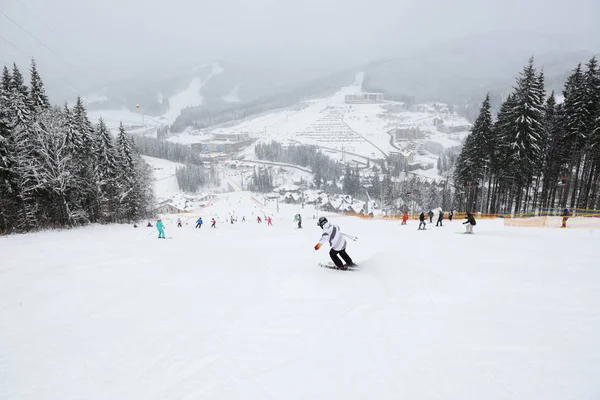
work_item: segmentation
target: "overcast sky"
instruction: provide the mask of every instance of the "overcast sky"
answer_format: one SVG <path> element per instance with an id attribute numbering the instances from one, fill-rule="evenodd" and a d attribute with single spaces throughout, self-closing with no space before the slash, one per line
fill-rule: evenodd
<path id="1" fill-rule="evenodd" d="M 183 66 L 220 59 L 284 69 L 297 69 L 311 71 L 332 71 L 383 58 L 395 57 L 409 50 L 440 43 L 450 39 L 500 30 L 525 30 L 540 33 L 573 35 L 573 48 L 597 51 L 600 34 L 600 0 L 594 0 L 255 0 L 0 0 L 0 63 L 16 61 L 23 65 L 29 64 L 27 54 L 37 58 L 46 78 L 70 81 L 79 92 L 91 81 L 119 79 L 138 74 L 154 75 L 157 71 L 169 73 Z"/>

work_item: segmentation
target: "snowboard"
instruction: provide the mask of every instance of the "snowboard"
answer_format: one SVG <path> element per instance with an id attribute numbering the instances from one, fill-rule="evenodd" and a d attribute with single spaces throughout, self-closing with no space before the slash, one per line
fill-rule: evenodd
<path id="1" fill-rule="evenodd" d="M 331 263 L 318 263 L 319 267 L 337 270 L 346 271 L 358 271 L 359 269 L 358 265 L 354 264 L 356 265 L 349 267 L 346 269 L 340 269 L 334 264 L 330 262 Z"/>

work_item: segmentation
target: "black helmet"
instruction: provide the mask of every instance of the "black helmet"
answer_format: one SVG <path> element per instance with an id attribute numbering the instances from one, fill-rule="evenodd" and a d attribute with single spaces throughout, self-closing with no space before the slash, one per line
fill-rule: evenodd
<path id="1" fill-rule="evenodd" d="M 319 227 L 323 228 L 323 226 L 329 221 L 324 217 L 320 217 L 317 224 Z"/>

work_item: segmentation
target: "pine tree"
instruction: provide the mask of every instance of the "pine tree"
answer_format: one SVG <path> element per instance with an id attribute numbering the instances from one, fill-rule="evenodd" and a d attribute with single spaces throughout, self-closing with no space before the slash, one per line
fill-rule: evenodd
<path id="1" fill-rule="evenodd" d="M 565 142 L 569 149 L 570 157 L 570 161 L 568 169 L 570 175 L 567 181 L 567 187 L 564 191 L 561 203 L 561 207 L 567 206 L 568 200 L 568 196 L 570 196 L 570 206 L 574 207 L 576 203 L 580 180 L 579 179 L 588 138 L 587 130 L 590 113 L 588 109 L 588 102 L 586 98 L 587 92 L 585 77 L 580 63 L 567 80 L 563 94 L 565 98 L 564 104 L 565 118 Z"/>
<path id="2" fill-rule="evenodd" d="M 13 66 L 13 71 L 10 76 L 9 87 L 9 114 L 12 119 L 11 123 L 13 127 L 26 131 L 29 129 L 33 119 L 29 98 L 29 93 L 28 89 L 24 84 L 23 78 L 16 64 Z"/>
<path id="3" fill-rule="evenodd" d="M 97 161 L 96 178 L 99 191 L 101 193 L 100 204 L 100 216 L 104 222 L 113 222 L 117 220 L 116 210 L 118 202 L 117 179 L 117 166 L 115 157 L 116 153 L 114 147 L 112 137 L 103 120 L 101 118 L 98 124 L 95 147 L 96 152 L 95 157 Z"/>
<path id="4" fill-rule="evenodd" d="M 12 78 L 11 74 L 9 70 L 5 65 L 3 68 L 1 81 L 0 84 L 0 89 L 4 92 L 7 97 L 10 92 L 11 90 L 11 82 Z"/>
<path id="5" fill-rule="evenodd" d="M 50 104 L 48 98 L 46 94 L 45 89 L 40 76 L 37 70 L 38 69 L 34 58 L 31 62 L 30 75 L 31 75 L 29 96 L 30 104 L 32 108 L 32 112 L 39 112 L 50 108 Z"/>
<path id="6" fill-rule="evenodd" d="M 4 85 L 4 75 L 9 79 L 8 71 L 5 66 L 3 73 L 3 82 L 0 86 L 0 233 L 3 233 L 12 228 L 10 221 L 14 219 L 15 204 L 14 187 L 15 177 L 13 176 L 14 172 L 13 158 L 14 156 L 14 147 L 12 134 L 10 126 L 10 119 L 8 113 L 8 106 L 9 102 L 8 95 L 8 85 Z"/>
<path id="7" fill-rule="evenodd" d="M 459 188 L 466 188 L 466 193 L 467 208 L 474 210 L 477 197 L 477 190 L 479 183 L 484 177 L 484 170 L 490 162 L 495 148 L 494 144 L 493 125 L 491 113 L 490 99 L 488 94 L 483 102 L 478 116 L 475 122 L 459 156 L 458 167 L 455 172 L 455 180 L 458 184 Z"/>

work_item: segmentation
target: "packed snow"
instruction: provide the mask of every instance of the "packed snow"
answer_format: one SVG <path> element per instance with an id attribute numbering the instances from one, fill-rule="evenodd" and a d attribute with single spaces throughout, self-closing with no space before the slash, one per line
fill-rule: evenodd
<path id="1" fill-rule="evenodd" d="M 346 233 L 358 236 L 358 242 L 349 241 L 348 252 L 361 268 L 357 271 L 338 271 L 320 268 L 316 264 L 328 261 L 328 248 L 313 250 L 321 232 L 315 223 L 316 210 L 295 205 L 268 203 L 250 193 L 241 192 L 219 195 L 206 207 L 179 216 L 184 222 L 182 229 L 175 226 L 176 215 L 164 217 L 168 240 L 158 240 L 155 228 L 127 225 L 93 226 L 65 231 L 51 231 L 0 238 L 0 399 L 30 399 L 329 399 L 499 399 L 594 400 L 600 396 L 600 310 L 598 230 L 506 228 L 500 221 L 478 221 L 474 236 L 462 235 L 462 221 L 445 222 L 444 227 L 418 231 L 416 220 L 403 227 L 398 221 L 366 220 L 349 217 L 329 217 Z M 255 222 L 256 215 L 274 215 L 273 227 Z M 304 218 L 304 229 L 295 229 L 293 218 L 299 212 Z M 203 228 L 194 228 L 198 215 L 205 219 Z M 218 218 L 216 230 L 209 227 L 211 217 Z M 235 213 L 238 223 L 226 222 Z"/>
<path id="2" fill-rule="evenodd" d="M 181 164 L 158 158 L 147 156 L 141 156 L 151 168 L 154 181 L 154 191 L 161 197 L 169 197 L 180 193 L 180 191 L 175 174 L 177 167 L 183 167 L 183 164 Z"/>

